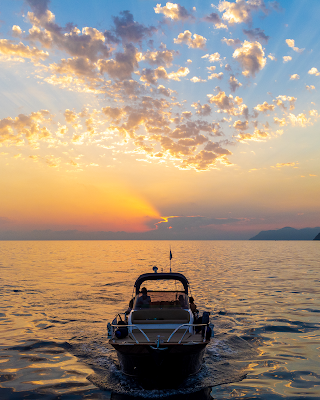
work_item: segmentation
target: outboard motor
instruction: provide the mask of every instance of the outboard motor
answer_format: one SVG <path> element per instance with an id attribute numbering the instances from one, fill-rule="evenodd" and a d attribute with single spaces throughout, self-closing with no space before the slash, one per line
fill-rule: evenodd
<path id="1" fill-rule="evenodd" d="M 203 312 L 202 319 L 202 324 L 207 324 L 207 326 L 202 326 L 202 336 L 203 338 L 206 333 L 206 340 L 210 340 L 211 334 L 212 331 L 210 326 L 209 325 L 210 320 L 209 319 L 210 312 Z"/>

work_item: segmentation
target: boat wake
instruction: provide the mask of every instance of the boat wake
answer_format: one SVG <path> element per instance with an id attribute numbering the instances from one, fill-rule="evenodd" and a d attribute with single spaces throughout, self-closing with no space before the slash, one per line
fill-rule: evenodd
<path id="1" fill-rule="evenodd" d="M 143 387 L 138 383 L 136 379 L 124 375 L 120 370 L 116 352 L 110 345 L 97 339 L 89 343 L 80 343 L 73 345 L 72 353 L 91 366 L 95 372 L 87 378 L 95 385 L 101 389 L 111 391 L 114 399 L 125 399 L 129 396 L 144 398 L 158 398 L 182 396 L 187 396 L 196 399 L 210 399 L 210 390 L 206 389 L 219 385 L 242 381 L 246 376 L 246 368 L 249 362 L 257 353 L 256 346 L 251 340 L 235 335 L 226 333 L 224 329 L 219 331 L 219 324 L 223 329 L 226 325 L 226 321 L 221 317 L 216 325 L 218 333 L 215 338 L 212 338 L 206 349 L 203 366 L 201 370 L 198 374 L 189 377 L 176 387 L 168 389 L 155 389 Z M 229 329 L 230 321 L 227 321 Z M 195 397 L 191 397 L 193 393 Z"/>

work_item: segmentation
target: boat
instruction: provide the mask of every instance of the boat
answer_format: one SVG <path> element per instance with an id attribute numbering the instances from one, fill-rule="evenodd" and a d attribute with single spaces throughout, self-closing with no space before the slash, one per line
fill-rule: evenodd
<path id="1" fill-rule="evenodd" d="M 110 334 L 109 344 L 116 350 L 121 370 L 126 375 L 137 378 L 144 386 L 153 387 L 171 387 L 180 383 L 189 376 L 198 373 L 202 366 L 205 349 L 213 335 L 213 326 L 209 321 L 209 312 L 204 312 L 201 318 L 189 305 L 193 298 L 189 296 L 189 282 L 183 274 L 171 272 L 167 273 L 157 273 L 157 267 L 154 267 L 154 273 L 147 273 L 139 276 L 134 285 L 134 296 L 130 303 L 129 308 L 124 315 L 118 314 L 109 326 Z M 156 286 L 171 281 L 171 290 L 146 290 L 147 281 L 155 281 L 152 286 Z M 176 291 L 176 285 L 172 286 L 172 281 L 179 284 L 180 288 Z"/>

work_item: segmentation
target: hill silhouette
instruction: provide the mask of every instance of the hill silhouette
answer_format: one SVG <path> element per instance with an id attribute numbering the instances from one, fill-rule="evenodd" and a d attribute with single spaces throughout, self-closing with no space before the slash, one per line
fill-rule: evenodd
<path id="1" fill-rule="evenodd" d="M 252 240 L 311 240 L 316 239 L 314 240 L 320 240 L 320 227 L 310 228 L 297 229 L 290 227 L 286 227 L 276 230 L 261 231 L 255 236 L 249 239 Z M 319 236 L 319 239 L 314 238 Z"/>
<path id="2" fill-rule="evenodd" d="M 320 231 L 318 234 L 313 240 L 320 240 Z"/>

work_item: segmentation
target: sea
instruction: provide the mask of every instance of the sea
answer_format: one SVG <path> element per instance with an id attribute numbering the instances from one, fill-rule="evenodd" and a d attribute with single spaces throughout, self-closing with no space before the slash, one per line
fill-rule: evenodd
<path id="1" fill-rule="evenodd" d="M 0 241 L 0 400 L 36 399 L 51 400 L 109 399 L 118 400 L 165 398 L 169 400 L 250 399 L 281 400 L 320 399 L 320 242 L 310 241 Z M 107 325 L 117 313 L 125 311 L 132 296 L 134 282 L 141 273 L 151 272 L 154 266 L 165 272 L 170 269 L 169 252 L 172 248 L 171 271 L 183 273 L 188 279 L 197 308 L 201 311 L 210 311 L 210 320 L 214 324 L 215 335 L 207 347 L 201 372 L 171 389 L 142 388 L 134 379 L 125 376 L 121 373 L 115 352 L 108 343 Z"/>

